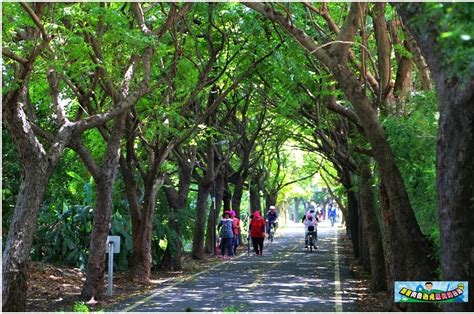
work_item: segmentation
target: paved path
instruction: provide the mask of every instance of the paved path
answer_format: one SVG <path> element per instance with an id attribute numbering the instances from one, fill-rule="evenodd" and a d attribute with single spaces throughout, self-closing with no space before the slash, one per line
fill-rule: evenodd
<path id="1" fill-rule="evenodd" d="M 274 242 L 269 244 L 265 241 L 264 256 L 245 255 L 202 272 L 189 280 L 169 285 L 156 290 L 146 297 L 132 298 L 109 311 L 139 311 L 182 312 L 187 310 L 198 311 L 222 311 L 231 309 L 235 311 L 282 311 L 286 312 L 303 311 L 357 311 L 355 292 L 350 288 L 351 280 L 348 268 L 339 256 L 340 240 L 338 244 L 336 235 L 342 235 L 344 231 L 323 223 L 318 229 L 318 250 L 311 253 L 304 250 L 304 237 L 302 225 L 294 225 L 283 230 L 277 230 Z"/>

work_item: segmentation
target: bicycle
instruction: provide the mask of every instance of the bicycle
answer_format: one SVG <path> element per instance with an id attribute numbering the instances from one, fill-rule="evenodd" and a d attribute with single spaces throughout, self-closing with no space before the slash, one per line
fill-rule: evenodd
<path id="1" fill-rule="evenodd" d="M 308 238 L 308 245 L 307 250 L 311 252 L 313 251 L 313 248 L 316 249 L 317 233 L 316 227 L 310 226 L 308 228 L 307 240 Z"/>
<path id="2" fill-rule="evenodd" d="M 269 226 L 268 239 L 270 242 L 273 242 L 276 226 L 276 223 L 274 222 L 269 222 Z"/>

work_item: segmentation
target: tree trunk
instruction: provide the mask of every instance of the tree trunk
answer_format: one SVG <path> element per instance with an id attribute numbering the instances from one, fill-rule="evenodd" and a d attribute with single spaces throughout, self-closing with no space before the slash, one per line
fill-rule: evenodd
<path id="1" fill-rule="evenodd" d="M 120 167 L 124 183 L 124 190 L 127 197 L 131 219 L 131 224 L 133 244 L 133 250 L 139 246 L 139 241 L 134 235 L 139 232 L 141 224 L 141 216 L 140 205 L 141 191 L 139 190 L 133 174 L 132 168 L 129 160 L 125 160 L 124 156 L 120 156 Z M 129 266 L 133 266 L 134 262 L 132 253 L 129 258 Z M 133 272 L 130 274 L 133 281 Z"/>
<path id="2" fill-rule="evenodd" d="M 119 164 L 121 139 L 124 133 L 125 121 L 129 111 L 126 111 L 116 118 L 114 127 L 109 138 L 104 156 L 100 168 L 99 168 L 83 145 L 75 143 L 75 147 L 76 151 L 90 171 L 93 176 L 96 183 L 96 205 L 94 210 L 93 223 L 87 268 L 86 279 L 84 286 L 81 292 L 81 298 L 88 301 L 92 298 L 100 301 L 103 297 L 103 283 L 107 245 L 107 238 L 111 225 L 111 219 L 113 208 L 113 188 Z"/>
<path id="3" fill-rule="evenodd" d="M 294 214 L 293 221 L 296 223 L 300 222 L 299 221 L 299 207 L 301 200 L 299 197 L 295 197 L 297 198 L 294 198 Z"/>
<path id="4" fill-rule="evenodd" d="M 168 204 L 171 213 L 169 223 L 171 227 L 177 235 L 168 239 L 168 243 L 162 259 L 159 265 L 159 269 L 172 270 L 182 270 L 182 257 L 183 249 L 181 237 L 182 231 L 182 222 L 176 216 L 179 211 L 184 209 L 186 201 L 184 198 L 187 198 L 188 193 L 188 189 L 181 194 L 172 187 L 170 181 L 165 179 L 166 185 L 164 188 Z M 182 185 L 184 178 L 180 175 L 180 185 Z M 190 176 L 189 178 L 188 177 L 190 183 Z"/>
<path id="5" fill-rule="evenodd" d="M 387 311 L 435 311 L 437 307 L 428 303 L 394 303 L 393 294 L 394 296 L 394 280 L 400 281 L 413 280 L 408 278 L 406 270 L 416 264 L 408 263 L 407 251 L 404 247 L 403 242 L 399 239 L 404 237 L 397 228 L 395 214 L 391 207 L 391 202 L 388 196 L 385 185 L 385 181 L 381 178 L 379 186 L 381 205 L 381 210 L 383 230 L 382 234 L 383 238 L 385 258 L 385 265 L 387 281 Z M 434 274 L 428 278 L 436 278 Z M 419 254 L 423 254 L 421 251 Z"/>
<path id="6" fill-rule="evenodd" d="M 278 196 L 278 191 L 270 191 L 272 192 L 268 192 L 265 197 L 265 204 L 266 206 L 264 214 L 266 215 L 266 213 L 269 209 L 270 206 L 276 206 L 276 204 Z"/>
<path id="7" fill-rule="evenodd" d="M 375 212 L 375 206 L 373 186 L 373 179 L 371 169 L 368 161 L 362 163 L 360 167 L 361 173 L 360 205 L 362 222 L 362 226 L 365 231 L 366 237 L 366 241 L 368 245 L 370 260 L 371 284 L 371 291 L 382 291 L 386 289 L 386 272 L 385 267 L 384 252 L 382 244 L 382 237 Z"/>
<path id="8" fill-rule="evenodd" d="M 250 198 L 250 213 L 254 212 L 255 211 L 260 211 L 261 213 L 261 206 L 260 191 L 259 180 L 255 178 L 251 180 L 249 192 Z"/>
<path id="9" fill-rule="evenodd" d="M 27 286 L 27 268 L 41 204 L 44 198 L 44 194 L 54 169 L 63 153 L 65 145 L 69 140 L 71 130 L 62 125 L 48 154 L 33 131 L 29 118 L 24 110 L 24 105 L 27 101 L 28 82 L 36 56 L 31 56 L 31 60 L 22 68 L 17 81 L 18 87 L 11 90 L 2 97 L 2 115 L 3 121 L 15 146 L 16 152 L 22 168 L 19 192 L 16 198 L 16 202 L 6 241 L 2 259 L 2 307 L 3 311 L 26 311 Z"/>
<path id="10" fill-rule="evenodd" d="M 112 206 L 113 184 L 115 177 L 115 170 L 110 175 L 96 181 L 96 206 L 93 217 L 93 227 L 91 237 L 88 262 L 87 266 L 86 281 L 81 292 L 81 298 L 87 301 L 93 298 L 97 301 L 103 299 L 103 292 L 104 288 L 103 284 L 107 246 L 107 238 L 111 224 Z"/>
<path id="11" fill-rule="evenodd" d="M 181 236 L 183 223 L 178 218 L 178 214 L 180 211 L 185 209 L 188 199 L 189 189 L 191 182 L 192 175 L 196 158 L 196 149 L 187 149 L 188 153 L 185 158 L 178 158 L 179 180 L 178 190 L 174 188 L 168 175 L 164 175 L 164 189 L 166 198 L 171 209 L 171 215 L 170 224 L 177 236 L 170 238 L 166 250 L 160 264 L 160 268 L 165 269 L 182 270 L 182 261 L 183 249 Z M 175 149 L 179 151 L 179 146 Z"/>
<path id="12" fill-rule="evenodd" d="M 391 51 L 391 47 L 389 39 L 385 16 L 385 9 L 386 3 L 380 2 L 376 2 L 374 6 L 373 22 L 376 40 L 378 59 L 378 67 L 380 79 L 380 98 L 382 101 L 385 100 L 388 95 L 387 94 L 390 90 L 389 86 L 390 82 L 391 65 L 390 58 Z"/>
<path id="13" fill-rule="evenodd" d="M 206 235 L 206 240 L 205 253 L 212 253 L 212 248 L 215 244 L 213 243 L 212 234 L 212 227 L 216 228 L 220 215 L 224 191 L 224 176 L 220 173 L 216 176 L 216 181 L 215 183 L 216 187 L 214 192 L 215 194 L 215 211 L 214 208 L 214 200 L 211 204 L 209 213 L 208 217 L 208 221 Z M 216 230 L 216 239 L 218 236 Z"/>
<path id="14" fill-rule="evenodd" d="M 240 218 L 240 206 L 244 189 L 245 178 L 243 174 L 239 174 L 236 179 L 236 181 L 234 187 L 234 192 L 232 196 L 232 210 L 236 211 L 236 216 Z"/>
<path id="15" fill-rule="evenodd" d="M 223 211 L 226 211 L 231 210 L 231 204 L 232 196 L 227 179 L 226 179 L 224 183 L 223 200 Z"/>
<path id="16" fill-rule="evenodd" d="M 438 27 L 436 22 L 417 25 L 416 20 L 427 14 L 424 3 L 414 3 L 409 5 L 397 5 L 397 9 L 404 22 L 415 38 L 428 64 L 434 79 L 439 99 L 439 110 L 440 114 L 437 147 L 437 158 L 436 162 L 437 176 L 438 207 L 441 244 L 441 261 L 443 273 L 443 280 L 466 280 L 474 283 L 474 214 L 474 181 L 472 177 L 474 170 L 474 111 L 474 76 L 472 71 L 461 77 L 447 66 L 447 58 L 443 53 L 443 48 L 438 40 L 441 31 Z M 474 311 L 474 289 L 469 289 L 469 303 L 447 303 L 443 306 L 445 311 Z"/>
<path id="17" fill-rule="evenodd" d="M 420 49 L 417 44 L 410 32 L 405 32 L 406 41 L 405 42 L 405 46 L 412 55 L 414 63 L 415 63 L 419 73 L 421 82 L 422 89 L 428 91 L 432 89 L 431 78 L 430 79 L 429 67 L 421 53 Z"/>
<path id="18" fill-rule="evenodd" d="M 358 202 L 356 194 L 353 188 L 352 176 L 350 171 L 344 168 L 343 167 L 343 171 L 341 180 L 346 191 L 348 204 L 347 207 L 348 218 L 347 221 L 353 246 L 354 256 L 355 258 L 359 258 L 359 233 L 358 229 L 359 225 L 358 208 Z"/>
<path id="19" fill-rule="evenodd" d="M 192 258 L 197 259 L 202 259 L 204 255 L 204 241 L 206 222 L 206 210 L 208 207 L 208 198 L 212 186 L 212 182 L 207 182 L 203 183 L 200 183 L 198 189 L 198 194 L 196 207 L 196 222 L 194 228 L 193 240 L 192 247 Z"/>
<path id="20" fill-rule="evenodd" d="M 153 180 L 145 185 L 145 193 L 143 197 L 143 203 L 139 223 L 138 225 L 132 225 L 132 229 L 133 249 L 131 257 L 131 272 L 134 279 L 139 282 L 146 282 L 150 280 L 152 264 L 152 248 L 151 248 L 155 207 L 157 188 L 163 182 L 158 182 L 153 179 Z"/>
<path id="21" fill-rule="evenodd" d="M 178 235 L 178 237 L 173 237 L 168 240 L 168 244 L 162 259 L 160 263 L 159 268 L 165 270 L 170 270 L 179 271 L 183 269 L 182 260 L 183 252 L 183 248 L 181 240 Z M 179 223 L 173 220 L 170 224 L 175 231 L 180 230 Z"/>
<path id="22" fill-rule="evenodd" d="M 347 209 L 348 207 L 348 220 L 347 220 L 349 227 L 351 238 L 353 245 L 354 257 L 359 259 L 359 241 L 358 236 L 359 238 L 358 229 L 359 221 L 358 212 L 358 203 L 355 191 L 350 190 L 346 190 L 347 195 L 348 203 Z"/>
<path id="23" fill-rule="evenodd" d="M 411 90 L 412 82 L 413 78 L 412 76 L 413 64 L 412 60 L 404 56 L 403 55 L 398 63 L 398 67 L 396 77 L 394 88 L 394 95 L 397 102 L 397 108 L 400 104 L 404 105 L 405 103 L 406 97 L 410 94 Z M 398 109 L 396 113 L 399 114 L 403 112 L 402 110 Z"/>
<path id="24" fill-rule="evenodd" d="M 426 266 L 422 268 L 409 267 L 404 270 L 404 275 L 398 278 L 404 277 L 408 280 L 424 280 L 421 278 L 433 278 L 436 267 L 432 255 L 431 247 L 427 239 L 421 232 L 412 208 L 399 170 L 395 162 L 395 158 L 387 140 L 386 135 L 377 117 L 376 111 L 372 109 L 371 104 L 368 103 L 361 106 L 356 106 L 355 103 L 361 103 L 361 99 L 367 99 L 360 89 L 354 86 L 357 81 L 353 81 L 354 84 L 348 84 L 342 89 L 355 91 L 353 94 L 349 93 L 347 95 L 356 108 L 359 119 L 363 120 L 366 136 L 371 144 L 381 175 L 384 179 L 384 183 L 390 202 L 390 210 L 393 211 L 396 225 L 399 233 L 405 235 L 400 239 L 403 244 L 403 249 L 406 253 L 407 265 L 413 265 L 421 263 Z M 347 82 L 352 81 L 347 78 L 351 76 L 348 68 L 336 66 L 335 71 L 339 81 L 346 85 Z M 346 78 L 344 81 L 342 77 Z"/>
<path id="25" fill-rule="evenodd" d="M 167 141 L 162 142 L 159 149 L 148 157 L 148 166 L 146 173 L 140 172 L 143 183 L 144 194 L 141 202 L 141 192 L 138 188 L 137 180 L 133 173 L 133 170 L 140 167 L 135 165 L 136 162 L 133 157 L 135 153 L 136 133 L 133 129 L 133 125 L 130 120 L 127 120 L 128 133 L 127 136 L 127 157 L 120 156 L 120 165 L 122 170 L 126 193 L 129 205 L 132 225 L 132 235 L 133 247 L 132 252 L 129 258 L 130 264 L 130 274 L 133 280 L 139 282 L 148 282 L 150 279 L 152 264 L 152 238 L 157 190 L 163 185 L 164 175 L 158 171 L 160 167 L 168 156 L 174 145 Z"/>
<path id="26" fill-rule="evenodd" d="M 3 262 L 2 269 L 3 273 L 2 284 L 2 297 L 3 295 L 2 307 L 3 311 L 21 312 L 26 310 L 27 272 L 27 266 L 29 259 L 31 247 L 36 228 L 39 211 L 49 179 L 50 179 L 52 172 L 44 161 L 37 160 L 33 160 L 28 165 L 24 165 L 22 171 L 22 178 L 19 192 L 10 226 L 7 240 L 3 254 Z"/>
<path id="27" fill-rule="evenodd" d="M 407 265 L 404 256 L 405 252 L 403 249 L 402 243 L 398 239 L 398 234 L 395 220 L 394 213 L 390 208 L 390 202 L 382 178 L 379 183 L 380 201 L 383 230 L 382 234 L 383 238 L 385 260 L 387 295 L 387 306 L 386 310 L 391 311 L 398 311 L 402 310 L 403 304 L 401 303 L 394 303 L 393 297 L 394 281 L 394 277 L 398 280 L 403 280 L 404 276 L 403 271 Z M 399 273 L 403 277 L 398 277 Z"/>
<path id="28" fill-rule="evenodd" d="M 364 228 L 363 223 L 364 218 L 365 220 L 364 214 L 360 206 L 359 205 L 358 210 L 358 238 L 359 244 L 358 242 L 359 252 L 359 261 L 365 270 L 370 272 L 370 262 L 371 264 L 370 257 L 369 248 L 367 238 L 367 230 Z"/>

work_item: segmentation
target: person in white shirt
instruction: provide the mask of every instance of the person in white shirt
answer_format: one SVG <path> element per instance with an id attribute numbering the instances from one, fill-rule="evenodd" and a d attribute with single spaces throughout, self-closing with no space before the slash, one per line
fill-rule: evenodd
<path id="1" fill-rule="evenodd" d="M 313 232 L 314 230 L 316 236 L 315 237 L 316 239 L 317 233 L 317 224 L 319 220 L 316 215 L 316 211 L 314 207 L 310 207 L 308 211 L 303 217 L 302 222 L 305 226 L 305 248 L 309 247 L 308 246 L 308 237 L 309 229 L 313 229 Z M 317 248 L 316 245 L 315 248 Z"/>

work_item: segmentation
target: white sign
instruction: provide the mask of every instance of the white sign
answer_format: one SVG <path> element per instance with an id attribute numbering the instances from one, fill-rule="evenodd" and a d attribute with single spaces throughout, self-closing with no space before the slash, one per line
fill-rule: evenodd
<path id="1" fill-rule="evenodd" d="M 116 254 L 120 252 L 120 236 L 108 236 L 107 239 L 107 254 L 108 252 L 108 245 L 111 243 L 113 243 L 113 253 Z"/>

